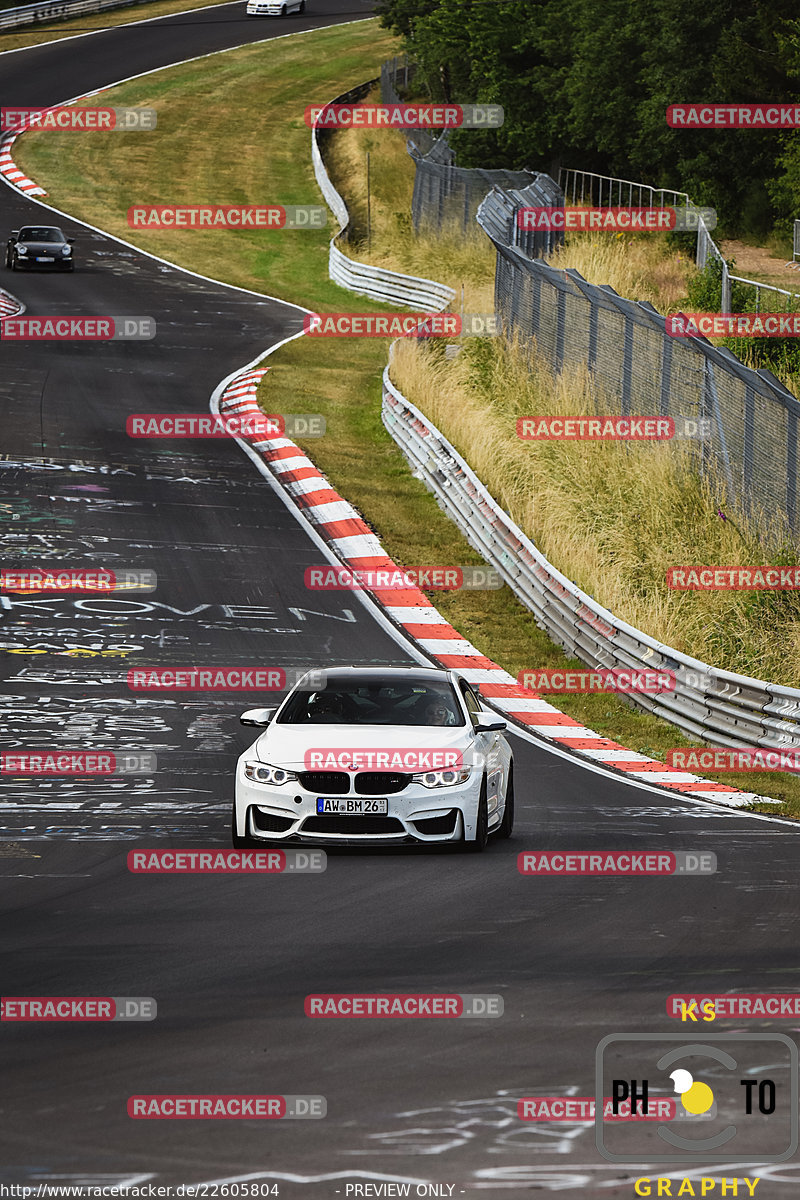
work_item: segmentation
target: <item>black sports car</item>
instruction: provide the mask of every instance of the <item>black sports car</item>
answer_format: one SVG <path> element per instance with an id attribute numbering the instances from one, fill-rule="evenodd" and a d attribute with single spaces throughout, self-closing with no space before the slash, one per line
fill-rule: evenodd
<path id="1" fill-rule="evenodd" d="M 65 236 L 59 227 L 27 226 L 13 232 L 6 245 L 5 264 L 10 270 L 46 268 L 71 271 L 75 269 L 72 247 L 73 239 Z"/>

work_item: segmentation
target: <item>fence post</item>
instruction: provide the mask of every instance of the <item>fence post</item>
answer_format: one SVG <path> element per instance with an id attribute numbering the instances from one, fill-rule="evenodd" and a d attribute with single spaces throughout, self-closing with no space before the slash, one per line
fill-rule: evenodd
<path id="1" fill-rule="evenodd" d="M 621 413 L 626 416 L 630 414 L 631 406 L 634 328 L 632 318 L 625 312 L 624 317 L 624 330 L 621 408 Z"/>
<path id="2" fill-rule="evenodd" d="M 731 286 L 728 268 L 726 261 L 722 259 L 722 283 L 721 306 L 721 313 L 731 313 Z"/>
<path id="3" fill-rule="evenodd" d="M 787 414 L 786 497 L 786 510 L 790 528 L 794 532 L 796 526 L 797 478 L 797 447 L 798 423 L 796 414 L 788 409 Z"/>
<path id="4" fill-rule="evenodd" d="M 704 392 L 707 388 L 709 395 L 718 437 L 721 456 L 725 471 L 726 482 L 728 487 L 728 494 L 731 500 L 736 499 L 730 461 L 716 386 L 713 363 L 706 357 L 705 366 Z"/>

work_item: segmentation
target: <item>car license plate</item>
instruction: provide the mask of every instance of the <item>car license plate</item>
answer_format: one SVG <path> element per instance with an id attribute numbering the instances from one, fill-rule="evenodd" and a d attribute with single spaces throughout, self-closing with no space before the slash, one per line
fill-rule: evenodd
<path id="1" fill-rule="evenodd" d="M 318 797 L 316 803 L 317 814 L 388 815 L 388 798 L 328 798 Z"/>
<path id="2" fill-rule="evenodd" d="M 36 258 L 36 262 L 53 262 L 55 259 L 51 256 L 40 256 Z"/>

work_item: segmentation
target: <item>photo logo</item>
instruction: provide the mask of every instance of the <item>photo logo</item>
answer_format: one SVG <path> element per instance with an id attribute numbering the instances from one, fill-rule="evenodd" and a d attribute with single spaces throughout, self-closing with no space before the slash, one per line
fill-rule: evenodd
<path id="1" fill-rule="evenodd" d="M 677 1034 L 610 1034 L 599 1043 L 596 1053 L 596 1145 L 602 1156 L 610 1162 L 686 1163 L 718 1161 L 722 1152 L 725 1162 L 782 1162 L 793 1156 L 798 1146 L 798 1049 L 790 1037 L 775 1033 L 739 1034 L 703 1034 L 703 1041 L 687 1043 L 684 1032 Z M 660 1142 L 644 1141 L 638 1123 L 606 1121 L 601 1098 L 611 1093 L 613 1114 L 626 1101 L 632 1111 L 648 1116 L 653 1090 L 670 1090 L 677 1096 L 675 1120 L 657 1125 L 655 1132 Z"/>

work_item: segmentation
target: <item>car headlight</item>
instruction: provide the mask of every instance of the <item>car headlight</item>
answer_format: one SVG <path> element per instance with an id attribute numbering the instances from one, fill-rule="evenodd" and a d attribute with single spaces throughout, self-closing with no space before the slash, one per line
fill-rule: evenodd
<path id="1" fill-rule="evenodd" d="M 438 788 L 460 784 L 465 782 L 469 779 L 471 772 L 470 766 L 457 769 L 453 768 L 419 773 L 411 775 L 412 782 L 419 784 L 427 788 Z"/>
<path id="2" fill-rule="evenodd" d="M 17 244 L 16 248 L 16 252 L 20 255 L 25 255 L 27 252 L 27 248 L 23 245 Z"/>
<path id="3" fill-rule="evenodd" d="M 62 247 L 62 254 L 64 257 L 68 257 L 72 254 L 72 249 L 69 245 Z"/>
<path id="4" fill-rule="evenodd" d="M 263 763 L 250 761 L 245 763 L 244 772 L 247 778 L 255 782 L 265 784 L 278 785 L 297 780 L 297 775 L 282 768 Z"/>

